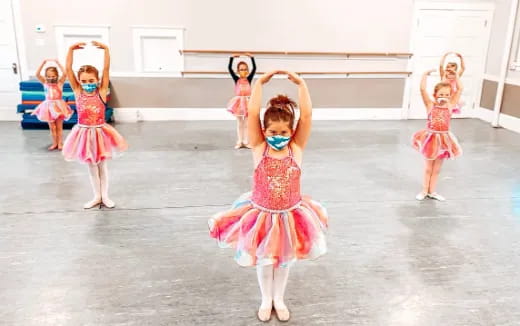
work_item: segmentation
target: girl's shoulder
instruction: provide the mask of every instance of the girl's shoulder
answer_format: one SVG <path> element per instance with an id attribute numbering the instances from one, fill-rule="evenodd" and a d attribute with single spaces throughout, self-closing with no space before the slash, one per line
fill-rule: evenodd
<path id="1" fill-rule="evenodd" d="M 258 154 L 263 155 L 267 147 L 267 144 L 265 140 L 256 146 L 251 148 L 252 153 L 256 156 Z"/>
<path id="2" fill-rule="evenodd" d="M 77 90 L 73 90 L 74 95 L 76 100 L 80 98 L 83 94 L 83 90 L 81 89 Z"/>
<path id="3" fill-rule="evenodd" d="M 303 149 L 297 144 L 293 141 L 291 141 L 290 143 L 289 141 L 289 146 L 292 151 L 295 152 L 303 152 Z"/>
<path id="4" fill-rule="evenodd" d="M 267 146 L 267 144 L 264 140 L 262 143 L 252 148 L 251 150 L 253 157 L 254 168 L 256 169 L 260 163 L 265 153 Z"/>

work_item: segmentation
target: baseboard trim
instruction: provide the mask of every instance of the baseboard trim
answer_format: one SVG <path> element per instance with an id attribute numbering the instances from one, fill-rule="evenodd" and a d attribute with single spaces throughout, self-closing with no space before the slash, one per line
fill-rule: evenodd
<path id="1" fill-rule="evenodd" d="M 520 118 L 515 117 L 505 114 L 501 113 L 499 116 L 499 126 L 504 128 L 515 132 L 520 133 Z M 494 117 L 494 111 L 479 107 L 475 109 L 475 118 L 491 123 Z"/>
<path id="2" fill-rule="evenodd" d="M 22 119 L 22 115 L 16 112 L 16 109 L 10 108 L 6 108 L 0 107 L 0 121 L 21 121 Z"/>
<path id="3" fill-rule="evenodd" d="M 494 114 L 494 111 L 480 107 L 476 107 L 474 110 L 474 117 L 487 122 L 492 122 Z"/>
<path id="4" fill-rule="evenodd" d="M 500 114 L 499 121 L 499 125 L 502 127 L 515 132 L 520 133 L 520 118 L 519 118 L 504 114 Z"/>

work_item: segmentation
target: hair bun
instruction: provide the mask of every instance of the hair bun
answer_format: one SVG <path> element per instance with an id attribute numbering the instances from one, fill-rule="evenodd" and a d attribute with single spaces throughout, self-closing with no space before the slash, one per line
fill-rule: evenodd
<path id="1" fill-rule="evenodd" d="M 295 105 L 295 102 L 288 97 L 288 96 L 281 94 L 269 100 L 269 106 L 280 108 L 284 108 L 288 106 L 289 105 Z"/>
<path id="2" fill-rule="evenodd" d="M 268 107 L 275 108 L 273 109 L 277 109 L 280 111 L 287 111 L 293 113 L 294 113 L 294 109 L 296 106 L 296 102 L 295 102 L 286 95 L 282 94 L 280 94 L 275 97 L 270 99 Z"/>

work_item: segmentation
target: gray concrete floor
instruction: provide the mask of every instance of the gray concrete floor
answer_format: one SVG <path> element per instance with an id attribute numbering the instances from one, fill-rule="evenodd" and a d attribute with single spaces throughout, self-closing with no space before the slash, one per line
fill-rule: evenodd
<path id="1" fill-rule="evenodd" d="M 254 269 L 241 268 L 232 261 L 233 251 L 218 249 L 214 241 L 208 237 L 206 222 L 210 215 L 227 207 L 241 193 L 250 190 L 252 163 L 248 150 L 234 151 L 233 122 L 149 122 L 116 126 L 130 143 L 130 151 L 110 163 L 112 197 L 117 203 L 117 209 L 82 211 L 81 206 L 91 195 L 85 166 L 64 162 L 60 154 L 47 152 L 48 131 L 23 131 L 14 123 L 0 123 L 0 325 L 258 325 L 254 315 L 260 299 Z M 447 162 L 441 174 L 439 192 L 449 199 L 445 202 L 416 202 L 414 197 L 421 187 L 422 160 L 409 144 L 410 135 L 424 125 L 424 121 L 315 122 L 312 139 L 304 158 L 303 190 L 328 206 L 330 216 L 329 253 L 319 260 L 297 264 L 292 270 L 287 291 L 287 302 L 293 314 L 292 325 L 520 325 L 520 135 L 473 120 L 456 120 L 452 125 L 465 153 L 459 160 Z"/>

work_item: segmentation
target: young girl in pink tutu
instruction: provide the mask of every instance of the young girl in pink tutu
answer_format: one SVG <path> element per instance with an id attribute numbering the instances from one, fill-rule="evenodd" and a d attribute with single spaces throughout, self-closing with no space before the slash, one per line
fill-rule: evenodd
<path id="1" fill-rule="evenodd" d="M 256 65 L 254 57 L 248 53 L 245 55 L 250 56 L 253 68 L 249 73 L 249 67 L 246 62 L 240 61 L 237 66 L 238 76 L 233 70 L 233 60 L 241 55 L 235 54 L 230 57 L 228 66 L 228 70 L 235 83 L 235 96 L 229 102 L 226 109 L 235 116 L 237 120 L 237 142 L 234 149 L 249 147 L 247 137 L 247 119 L 248 115 L 247 104 L 249 97 L 251 94 L 251 84 L 256 71 Z"/>
<path id="2" fill-rule="evenodd" d="M 457 77 L 460 79 L 463 74 L 465 70 L 465 63 L 463 58 L 461 54 L 452 52 L 448 52 L 442 57 L 439 70 L 442 82 L 449 83 L 454 95 L 457 91 L 457 85 L 461 84 L 460 80 L 457 81 Z M 444 68 L 446 59 L 450 53 L 458 57 L 461 65 L 460 70 L 458 67 L 458 63 L 453 61 L 448 62 Z M 455 106 L 452 111 L 456 114 L 461 113 L 461 110 L 464 105 L 464 101 L 459 101 Z"/>
<path id="3" fill-rule="evenodd" d="M 83 206 L 87 209 L 102 204 L 108 208 L 112 208 L 116 205 L 108 196 L 108 169 L 106 160 L 111 158 L 114 151 L 124 151 L 127 147 L 125 140 L 114 128 L 105 122 L 105 106 L 109 84 L 110 56 L 108 46 L 93 40 L 92 45 L 104 50 L 104 64 L 102 78 L 100 83 L 98 70 L 94 66 L 86 65 L 80 68 L 76 77 L 72 68 L 73 62 L 73 51 L 84 48 L 85 43 L 78 43 L 71 46 L 68 51 L 66 69 L 70 83 L 75 95 L 78 118 L 78 124 L 74 126 L 72 130 L 66 139 L 63 149 L 63 154 L 66 160 L 75 160 L 88 164 L 90 179 L 94 194 L 94 198 Z"/>
<path id="4" fill-rule="evenodd" d="M 444 197 L 435 192 L 438 177 L 444 159 L 450 158 L 454 158 L 462 154 L 462 150 L 457 139 L 449 130 L 452 113 L 453 108 L 457 105 L 463 88 L 457 75 L 456 74 L 457 90 L 454 94 L 449 83 L 438 83 L 434 89 L 434 100 L 430 99 L 429 95 L 426 89 L 428 75 L 435 70 L 425 72 L 422 78 L 421 85 L 421 94 L 428 113 L 428 117 L 427 128 L 414 134 L 413 139 L 413 145 L 425 158 L 425 168 L 423 182 L 423 189 L 416 197 L 417 200 L 423 200 L 427 197 L 441 201 L 445 200 Z"/>
<path id="5" fill-rule="evenodd" d="M 462 76 L 465 71 L 465 62 L 462 55 L 459 53 L 451 52 L 447 52 L 441 59 L 439 70 L 441 77 L 445 75 L 445 72 L 450 71 L 454 72 L 455 73 L 459 76 L 459 78 Z M 460 70 L 457 62 L 451 61 L 450 61 L 446 64 L 445 65 L 446 58 L 450 55 L 454 55 L 458 57 L 460 61 Z"/>
<path id="6" fill-rule="evenodd" d="M 328 224 L 327 212 L 319 203 L 300 193 L 300 183 L 302 156 L 311 131 L 312 117 L 312 106 L 310 97 L 305 81 L 292 72 L 272 71 L 264 75 L 255 83 L 249 105 L 249 116 L 248 127 L 254 162 L 253 191 L 241 196 L 232 206 L 230 210 L 219 213 L 209 220 L 210 235 L 218 240 L 219 246 L 236 248 L 235 259 L 240 266 L 256 266 L 262 300 L 257 316 L 262 322 L 270 320 L 273 308 L 279 321 L 289 321 L 290 313 L 284 301 L 284 295 L 290 267 L 296 260 L 313 259 L 325 254 L 326 250 L 325 232 Z M 262 88 L 276 73 L 285 74 L 299 89 L 300 118 L 295 129 L 295 102 L 282 94 L 270 100 L 261 125 L 260 111 Z"/>
<path id="7" fill-rule="evenodd" d="M 37 70 L 36 75 L 39 81 L 43 84 L 45 93 L 45 100 L 36 107 L 32 115 L 36 115 L 39 120 L 47 122 L 51 133 L 52 143 L 48 150 L 62 149 L 63 143 L 63 121 L 68 119 L 72 116 L 73 111 L 65 102 L 62 98 L 62 91 L 66 78 L 65 72 L 58 60 L 52 59 L 46 59 L 41 64 Z M 61 71 L 62 75 L 60 78 L 58 70 L 55 66 L 46 67 L 44 76 L 41 75 L 42 68 L 49 62 L 55 62 Z"/>

